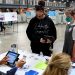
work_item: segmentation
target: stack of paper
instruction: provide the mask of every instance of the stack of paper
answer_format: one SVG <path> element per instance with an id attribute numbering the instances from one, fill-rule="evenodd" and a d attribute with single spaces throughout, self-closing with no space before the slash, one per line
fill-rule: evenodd
<path id="1" fill-rule="evenodd" d="M 44 62 L 46 61 L 39 61 L 35 66 L 35 68 L 43 70 L 45 70 L 47 66 L 48 65 Z"/>

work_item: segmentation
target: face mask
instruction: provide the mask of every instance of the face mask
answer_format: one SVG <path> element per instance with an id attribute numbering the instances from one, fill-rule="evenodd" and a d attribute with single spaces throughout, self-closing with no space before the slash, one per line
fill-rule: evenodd
<path id="1" fill-rule="evenodd" d="M 71 17 L 67 17 L 66 20 L 68 22 L 72 22 L 72 18 Z"/>

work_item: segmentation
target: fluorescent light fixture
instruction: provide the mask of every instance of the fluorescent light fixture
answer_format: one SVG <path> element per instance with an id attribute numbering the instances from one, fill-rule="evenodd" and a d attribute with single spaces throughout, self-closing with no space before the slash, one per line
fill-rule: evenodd
<path id="1" fill-rule="evenodd" d="M 56 1 L 55 0 L 52 2 L 56 3 Z"/>

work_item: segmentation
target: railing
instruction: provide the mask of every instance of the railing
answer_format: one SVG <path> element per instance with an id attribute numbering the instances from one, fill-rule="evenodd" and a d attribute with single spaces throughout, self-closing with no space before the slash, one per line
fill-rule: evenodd
<path id="1" fill-rule="evenodd" d="M 0 8 L 19 8 L 20 5 L 22 8 L 26 8 L 27 6 L 27 5 L 15 4 L 0 4 Z"/>

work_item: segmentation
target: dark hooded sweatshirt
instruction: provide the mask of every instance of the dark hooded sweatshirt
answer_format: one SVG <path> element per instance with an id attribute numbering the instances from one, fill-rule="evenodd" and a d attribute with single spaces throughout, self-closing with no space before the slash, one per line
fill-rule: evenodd
<path id="1" fill-rule="evenodd" d="M 56 39 L 57 38 L 56 33 L 56 29 L 54 24 L 52 20 L 47 16 L 45 16 L 45 18 L 40 20 L 36 17 L 35 17 L 31 19 L 26 31 L 28 37 L 31 42 L 31 44 L 33 44 L 37 45 L 37 43 L 40 44 L 40 39 L 45 37 L 46 36 L 52 36 L 54 38 L 52 39 L 50 37 L 51 42 L 52 41 L 52 45 L 53 43 Z"/>

